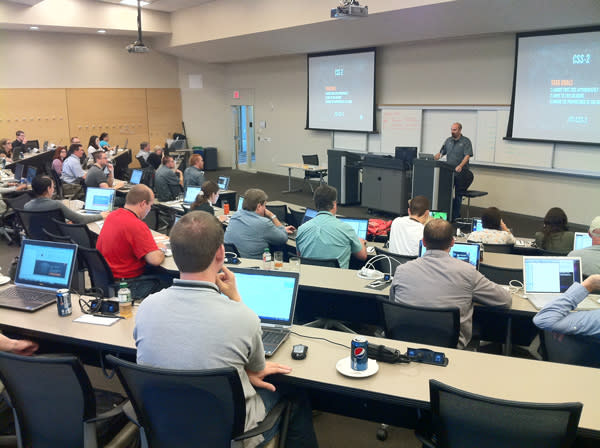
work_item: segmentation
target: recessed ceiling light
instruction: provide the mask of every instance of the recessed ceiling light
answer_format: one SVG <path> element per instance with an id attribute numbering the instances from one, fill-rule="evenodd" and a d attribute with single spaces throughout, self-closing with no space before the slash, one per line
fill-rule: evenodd
<path id="1" fill-rule="evenodd" d="M 39 27 L 37 26 L 30 26 L 29 29 L 32 30 L 39 30 Z"/>
<path id="2" fill-rule="evenodd" d="M 102 29 L 98 30 L 97 31 L 97 32 L 102 34 L 106 33 L 106 30 Z"/>
<path id="3" fill-rule="evenodd" d="M 120 3 L 120 4 L 130 6 L 136 6 L 137 8 L 137 0 L 121 0 Z M 147 5 L 150 3 L 146 1 L 141 1 L 140 4 L 142 7 Z"/>

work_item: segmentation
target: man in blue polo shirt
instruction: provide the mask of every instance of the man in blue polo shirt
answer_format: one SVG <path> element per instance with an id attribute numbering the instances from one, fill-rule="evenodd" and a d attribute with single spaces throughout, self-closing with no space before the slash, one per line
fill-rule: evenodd
<path id="1" fill-rule="evenodd" d="M 337 259 L 341 268 L 348 268 L 351 254 L 360 260 L 367 260 L 366 241 L 358 237 L 351 226 L 339 220 L 335 216 L 337 209 L 337 189 L 327 185 L 322 185 L 315 190 L 314 199 L 315 206 L 318 211 L 317 216 L 299 227 L 296 240 L 297 251 L 303 257 L 321 259 Z"/>

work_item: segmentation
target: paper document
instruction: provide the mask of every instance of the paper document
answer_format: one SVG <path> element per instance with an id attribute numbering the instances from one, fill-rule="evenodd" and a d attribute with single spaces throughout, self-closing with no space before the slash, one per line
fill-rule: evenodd
<path id="1" fill-rule="evenodd" d="M 96 325 L 109 326 L 113 325 L 113 324 L 121 319 L 117 317 L 114 318 L 97 316 L 85 314 L 74 320 L 74 322 L 92 324 Z"/>

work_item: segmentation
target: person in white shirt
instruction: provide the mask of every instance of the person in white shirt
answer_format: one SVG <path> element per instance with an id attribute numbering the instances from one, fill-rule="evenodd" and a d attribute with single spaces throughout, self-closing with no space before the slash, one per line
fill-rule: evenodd
<path id="1" fill-rule="evenodd" d="M 390 252 L 401 255 L 414 256 L 418 256 L 419 247 L 419 243 L 423 236 L 423 229 L 429 218 L 429 210 L 430 206 L 429 199 L 424 196 L 416 196 L 409 201 L 408 216 L 399 217 L 393 220 L 390 231 L 389 242 L 389 248 Z"/>

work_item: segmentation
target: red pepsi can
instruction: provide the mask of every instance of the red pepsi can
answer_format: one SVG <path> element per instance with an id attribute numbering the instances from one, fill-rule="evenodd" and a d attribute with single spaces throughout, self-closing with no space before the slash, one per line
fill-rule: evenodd
<path id="1" fill-rule="evenodd" d="M 368 364 L 368 342 L 366 338 L 358 336 L 354 338 L 351 343 L 351 367 L 353 370 L 362 371 L 367 370 Z"/>
<path id="2" fill-rule="evenodd" d="M 70 292 L 68 289 L 60 289 L 56 291 L 57 300 L 58 315 L 62 317 L 72 315 L 72 308 Z"/>

